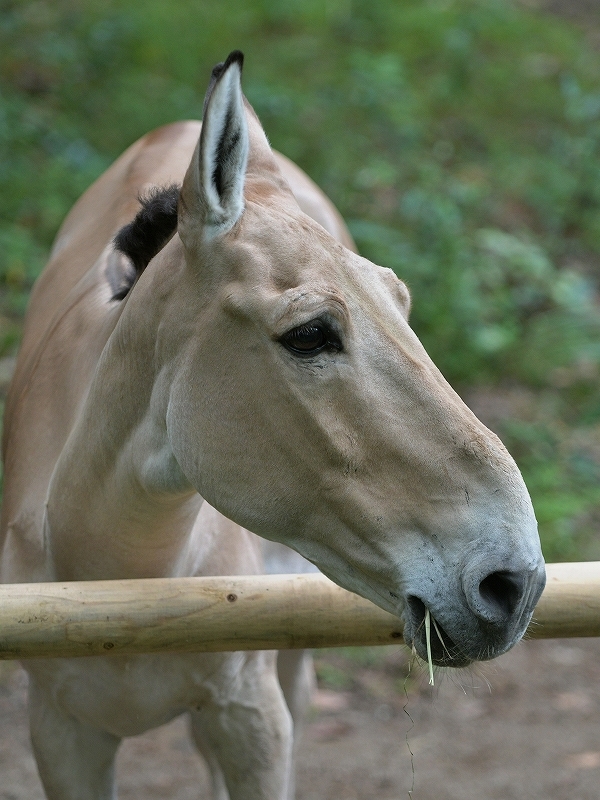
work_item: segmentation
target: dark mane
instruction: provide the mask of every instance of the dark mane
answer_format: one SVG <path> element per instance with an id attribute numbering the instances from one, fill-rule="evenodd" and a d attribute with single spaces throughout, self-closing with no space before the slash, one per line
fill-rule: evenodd
<path id="1" fill-rule="evenodd" d="M 144 270 L 152 258 L 160 251 L 175 232 L 177 225 L 177 208 L 180 191 L 180 186 L 174 184 L 167 187 L 156 187 L 147 194 L 139 198 L 141 206 L 133 221 L 123 227 L 114 238 L 115 249 L 126 256 L 133 265 L 135 272 L 131 271 L 125 283 L 120 286 L 112 299 L 123 299 L 135 281 Z"/>

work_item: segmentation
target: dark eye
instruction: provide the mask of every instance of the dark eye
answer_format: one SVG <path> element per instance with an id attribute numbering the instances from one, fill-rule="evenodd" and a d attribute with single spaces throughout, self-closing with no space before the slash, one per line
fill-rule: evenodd
<path id="1" fill-rule="evenodd" d="M 341 350 L 341 344 L 338 337 L 330 328 L 320 321 L 312 321 L 291 330 L 282 336 L 280 340 L 285 347 L 293 353 L 299 355 L 314 355 L 327 348 Z"/>

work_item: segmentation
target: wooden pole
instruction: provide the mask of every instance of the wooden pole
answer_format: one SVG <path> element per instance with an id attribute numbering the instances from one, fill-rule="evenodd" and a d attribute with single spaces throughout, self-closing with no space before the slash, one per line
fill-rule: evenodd
<path id="1" fill-rule="evenodd" d="M 595 637 L 600 636 L 600 562 L 552 563 L 546 566 L 547 576 L 547 584 L 543 594 L 535 610 L 534 616 L 527 633 L 527 638 L 550 638 Z"/>
<path id="2" fill-rule="evenodd" d="M 402 621 L 361 598 L 338 587 L 322 575 L 275 575 L 259 576 L 159 579 L 0 585 L 0 659 L 171 652 L 198 652 L 394 644 L 402 641 Z M 534 638 L 600 636 L 600 562 L 548 565 L 548 585 L 538 605 L 527 635 Z"/>

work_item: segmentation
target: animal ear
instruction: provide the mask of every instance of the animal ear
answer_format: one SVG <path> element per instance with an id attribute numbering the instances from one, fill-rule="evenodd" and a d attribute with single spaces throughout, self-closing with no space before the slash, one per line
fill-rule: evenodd
<path id="1" fill-rule="evenodd" d="M 243 55 L 240 51 L 233 51 L 225 62 L 215 66 L 205 101 L 203 121 L 200 138 L 184 180 L 181 192 L 181 209 L 183 217 L 192 217 L 195 229 L 200 223 L 205 239 L 224 234 L 233 227 L 242 214 L 244 205 L 244 182 L 248 157 L 249 144 L 248 125 L 241 86 Z"/>

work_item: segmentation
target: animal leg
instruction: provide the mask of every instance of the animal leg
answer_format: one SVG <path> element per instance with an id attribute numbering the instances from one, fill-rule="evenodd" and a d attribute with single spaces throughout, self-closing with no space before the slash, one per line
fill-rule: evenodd
<path id="1" fill-rule="evenodd" d="M 315 679 L 312 655 L 306 650 L 284 650 L 279 652 L 277 664 L 279 681 L 287 704 L 293 718 L 293 744 L 292 767 L 287 797 L 291 800 L 295 797 L 295 767 L 296 755 L 305 718 L 310 705 Z"/>
<path id="2" fill-rule="evenodd" d="M 39 772 L 48 800 L 116 800 L 114 776 L 114 762 L 120 739 L 110 734 L 80 722 L 57 707 L 53 700 L 35 686 L 32 680 L 29 697 L 31 738 Z"/>
<path id="3" fill-rule="evenodd" d="M 232 682 L 210 700 L 191 713 L 192 729 L 197 746 L 206 759 L 211 770 L 216 800 L 287 800 L 291 765 L 292 737 L 292 721 L 277 679 L 274 660 L 275 652 L 258 652 L 245 654 L 245 664 Z"/>
<path id="4" fill-rule="evenodd" d="M 192 737 L 197 748 L 206 761 L 211 776 L 212 794 L 212 800 L 229 800 L 229 794 L 226 785 L 224 775 L 216 755 L 209 741 L 205 738 L 203 730 L 203 716 L 195 712 L 191 712 L 190 717 Z"/>

